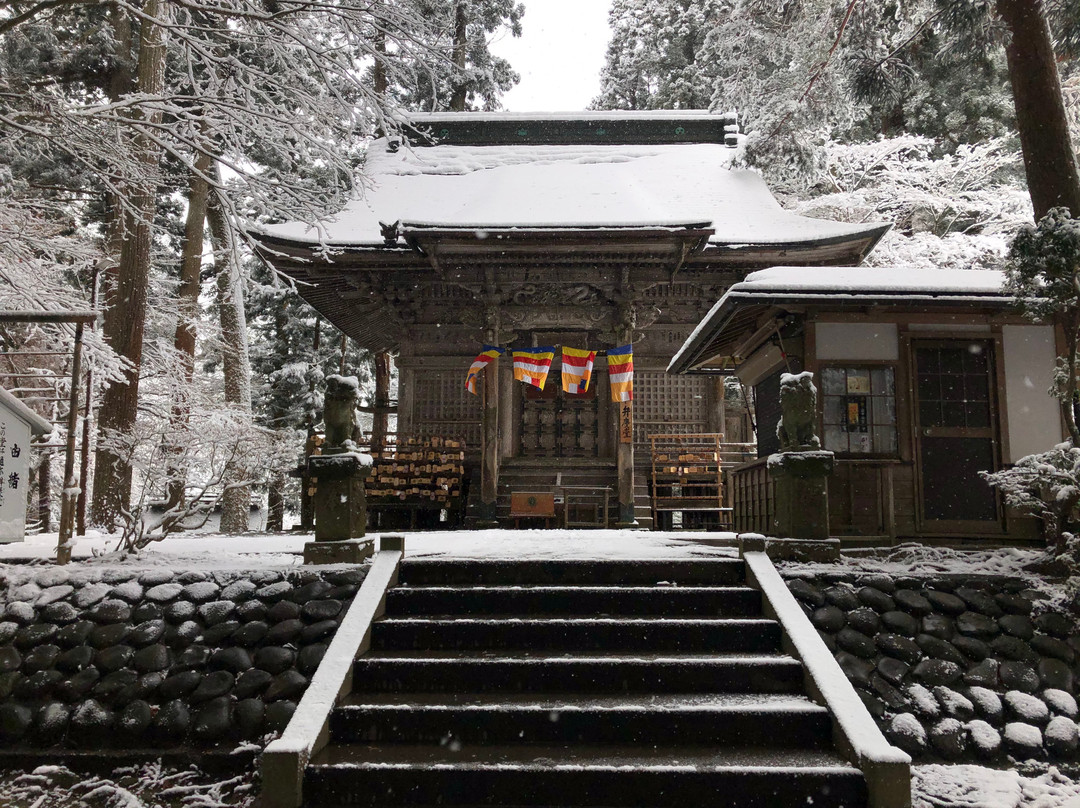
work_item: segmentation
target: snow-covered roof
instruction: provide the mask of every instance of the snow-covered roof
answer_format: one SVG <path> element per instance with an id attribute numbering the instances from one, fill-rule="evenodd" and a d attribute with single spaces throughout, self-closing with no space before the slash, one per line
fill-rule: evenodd
<path id="1" fill-rule="evenodd" d="M 5 406 L 28 425 L 34 435 L 43 435 L 50 434 L 53 430 L 53 425 L 46 419 L 38 414 L 13 394 L 0 386 L 0 405 Z"/>
<path id="2" fill-rule="evenodd" d="M 906 267 L 799 267 L 781 266 L 749 273 L 744 280 L 731 286 L 700 322 L 669 363 L 668 372 L 683 373 L 719 355 L 723 341 L 745 334 L 745 328 L 757 319 L 761 307 L 785 303 L 835 305 L 947 305 L 1014 306 L 1015 298 L 1003 292 L 1004 272 L 996 270 L 929 269 Z"/>
<path id="3" fill-rule="evenodd" d="M 566 122 L 589 121 L 621 121 L 630 118 L 649 121 L 681 120 L 715 120 L 720 117 L 734 119 L 735 112 L 718 113 L 705 110 L 646 110 L 629 112 L 625 110 L 595 110 L 591 111 L 511 112 L 507 111 L 485 112 L 471 112 L 464 114 L 471 120 L 482 123 L 502 121 L 545 121 Z M 435 112 L 408 115 L 407 122 L 412 125 L 451 121 L 459 121 L 464 117 L 462 112 Z"/>
<path id="4" fill-rule="evenodd" d="M 867 294 L 953 294 L 1002 296 L 1004 273 L 998 270 L 927 269 L 907 267 L 775 267 L 750 273 L 745 279 L 729 288 L 731 293 L 749 292 L 760 294 L 768 292 L 787 293 L 821 293 L 862 295 Z"/>
<path id="5" fill-rule="evenodd" d="M 852 224 L 803 217 L 782 209 L 758 174 L 730 167 L 736 150 L 719 143 L 636 145 L 444 145 L 391 149 L 386 139 L 373 142 L 368 152 L 365 172 L 369 188 L 327 223 L 323 231 L 298 221 L 264 228 L 267 235 L 301 243 L 343 246 L 383 246 L 380 224 L 400 222 L 404 228 L 529 229 L 554 228 L 634 228 L 702 225 L 716 229 L 709 243 L 728 246 L 773 245 L 850 239 L 883 230 L 882 223 Z"/>

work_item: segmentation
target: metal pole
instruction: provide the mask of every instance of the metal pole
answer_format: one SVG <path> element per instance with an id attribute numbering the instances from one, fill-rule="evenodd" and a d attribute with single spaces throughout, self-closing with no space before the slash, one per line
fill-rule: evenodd
<path id="1" fill-rule="evenodd" d="M 81 321 L 76 324 L 66 441 L 64 476 L 64 489 L 62 493 L 60 524 L 57 549 L 57 565 L 64 565 L 71 560 L 72 539 L 78 490 L 74 470 L 75 441 L 78 422 L 78 389 L 81 370 L 81 361 L 83 330 L 84 325 Z"/>

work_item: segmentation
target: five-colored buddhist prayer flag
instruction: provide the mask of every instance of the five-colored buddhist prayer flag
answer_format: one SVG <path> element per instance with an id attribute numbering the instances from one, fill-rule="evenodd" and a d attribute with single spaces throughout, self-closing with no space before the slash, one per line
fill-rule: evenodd
<path id="1" fill-rule="evenodd" d="M 587 392 L 591 378 L 596 351 L 564 347 L 562 349 L 562 387 L 565 392 L 573 394 L 581 394 Z"/>
<path id="2" fill-rule="evenodd" d="M 554 346 L 544 346 L 529 349 L 513 351 L 513 371 L 514 379 L 534 386 L 543 389 L 555 351 Z"/>
<path id="3" fill-rule="evenodd" d="M 612 401 L 619 402 L 633 400 L 633 369 L 632 344 L 607 349 L 609 381 Z"/>
<path id="4" fill-rule="evenodd" d="M 504 353 L 504 350 L 493 346 L 485 345 L 482 352 L 476 357 L 469 370 L 465 385 L 467 390 L 471 393 L 477 395 L 476 385 L 476 381 L 479 375 L 489 363 L 490 363 L 498 356 Z"/>

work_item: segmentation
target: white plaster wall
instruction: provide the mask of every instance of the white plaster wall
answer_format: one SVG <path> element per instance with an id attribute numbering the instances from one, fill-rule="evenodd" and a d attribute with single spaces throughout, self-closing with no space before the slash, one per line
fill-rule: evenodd
<path id="1" fill-rule="evenodd" d="M 817 323 L 815 332 L 816 346 L 816 356 L 818 360 L 863 360 L 894 361 L 898 359 L 898 332 L 896 324 L 888 323 Z"/>
<path id="2" fill-rule="evenodd" d="M 1005 462 L 1013 462 L 1026 455 L 1046 450 L 1064 439 L 1057 401 L 1048 394 L 1056 357 L 1053 331 L 1050 326 L 1024 325 L 1003 327 L 1006 410 L 1008 420 L 1009 456 Z"/>

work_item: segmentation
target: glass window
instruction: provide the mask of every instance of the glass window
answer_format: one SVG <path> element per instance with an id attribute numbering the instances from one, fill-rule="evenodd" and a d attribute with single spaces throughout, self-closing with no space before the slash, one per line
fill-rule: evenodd
<path id="1" fill-rule="evenodd" d="M 979 341 L 952 346 L 927 346 L 916 349 L 917 385 L 919 397 L 919 427 L 966 428 L 984 428 L 990 426 L 991 418 L 989 360 L 986 342 Z"/>
<path id="2" fill-rule="evenodd" d="M 837 452 L 863 454 L 896 454 L 897 448 L 894 368 L 889 367 L 830 367 L 821 369 L 824 433 L 824 448 Z"/>

